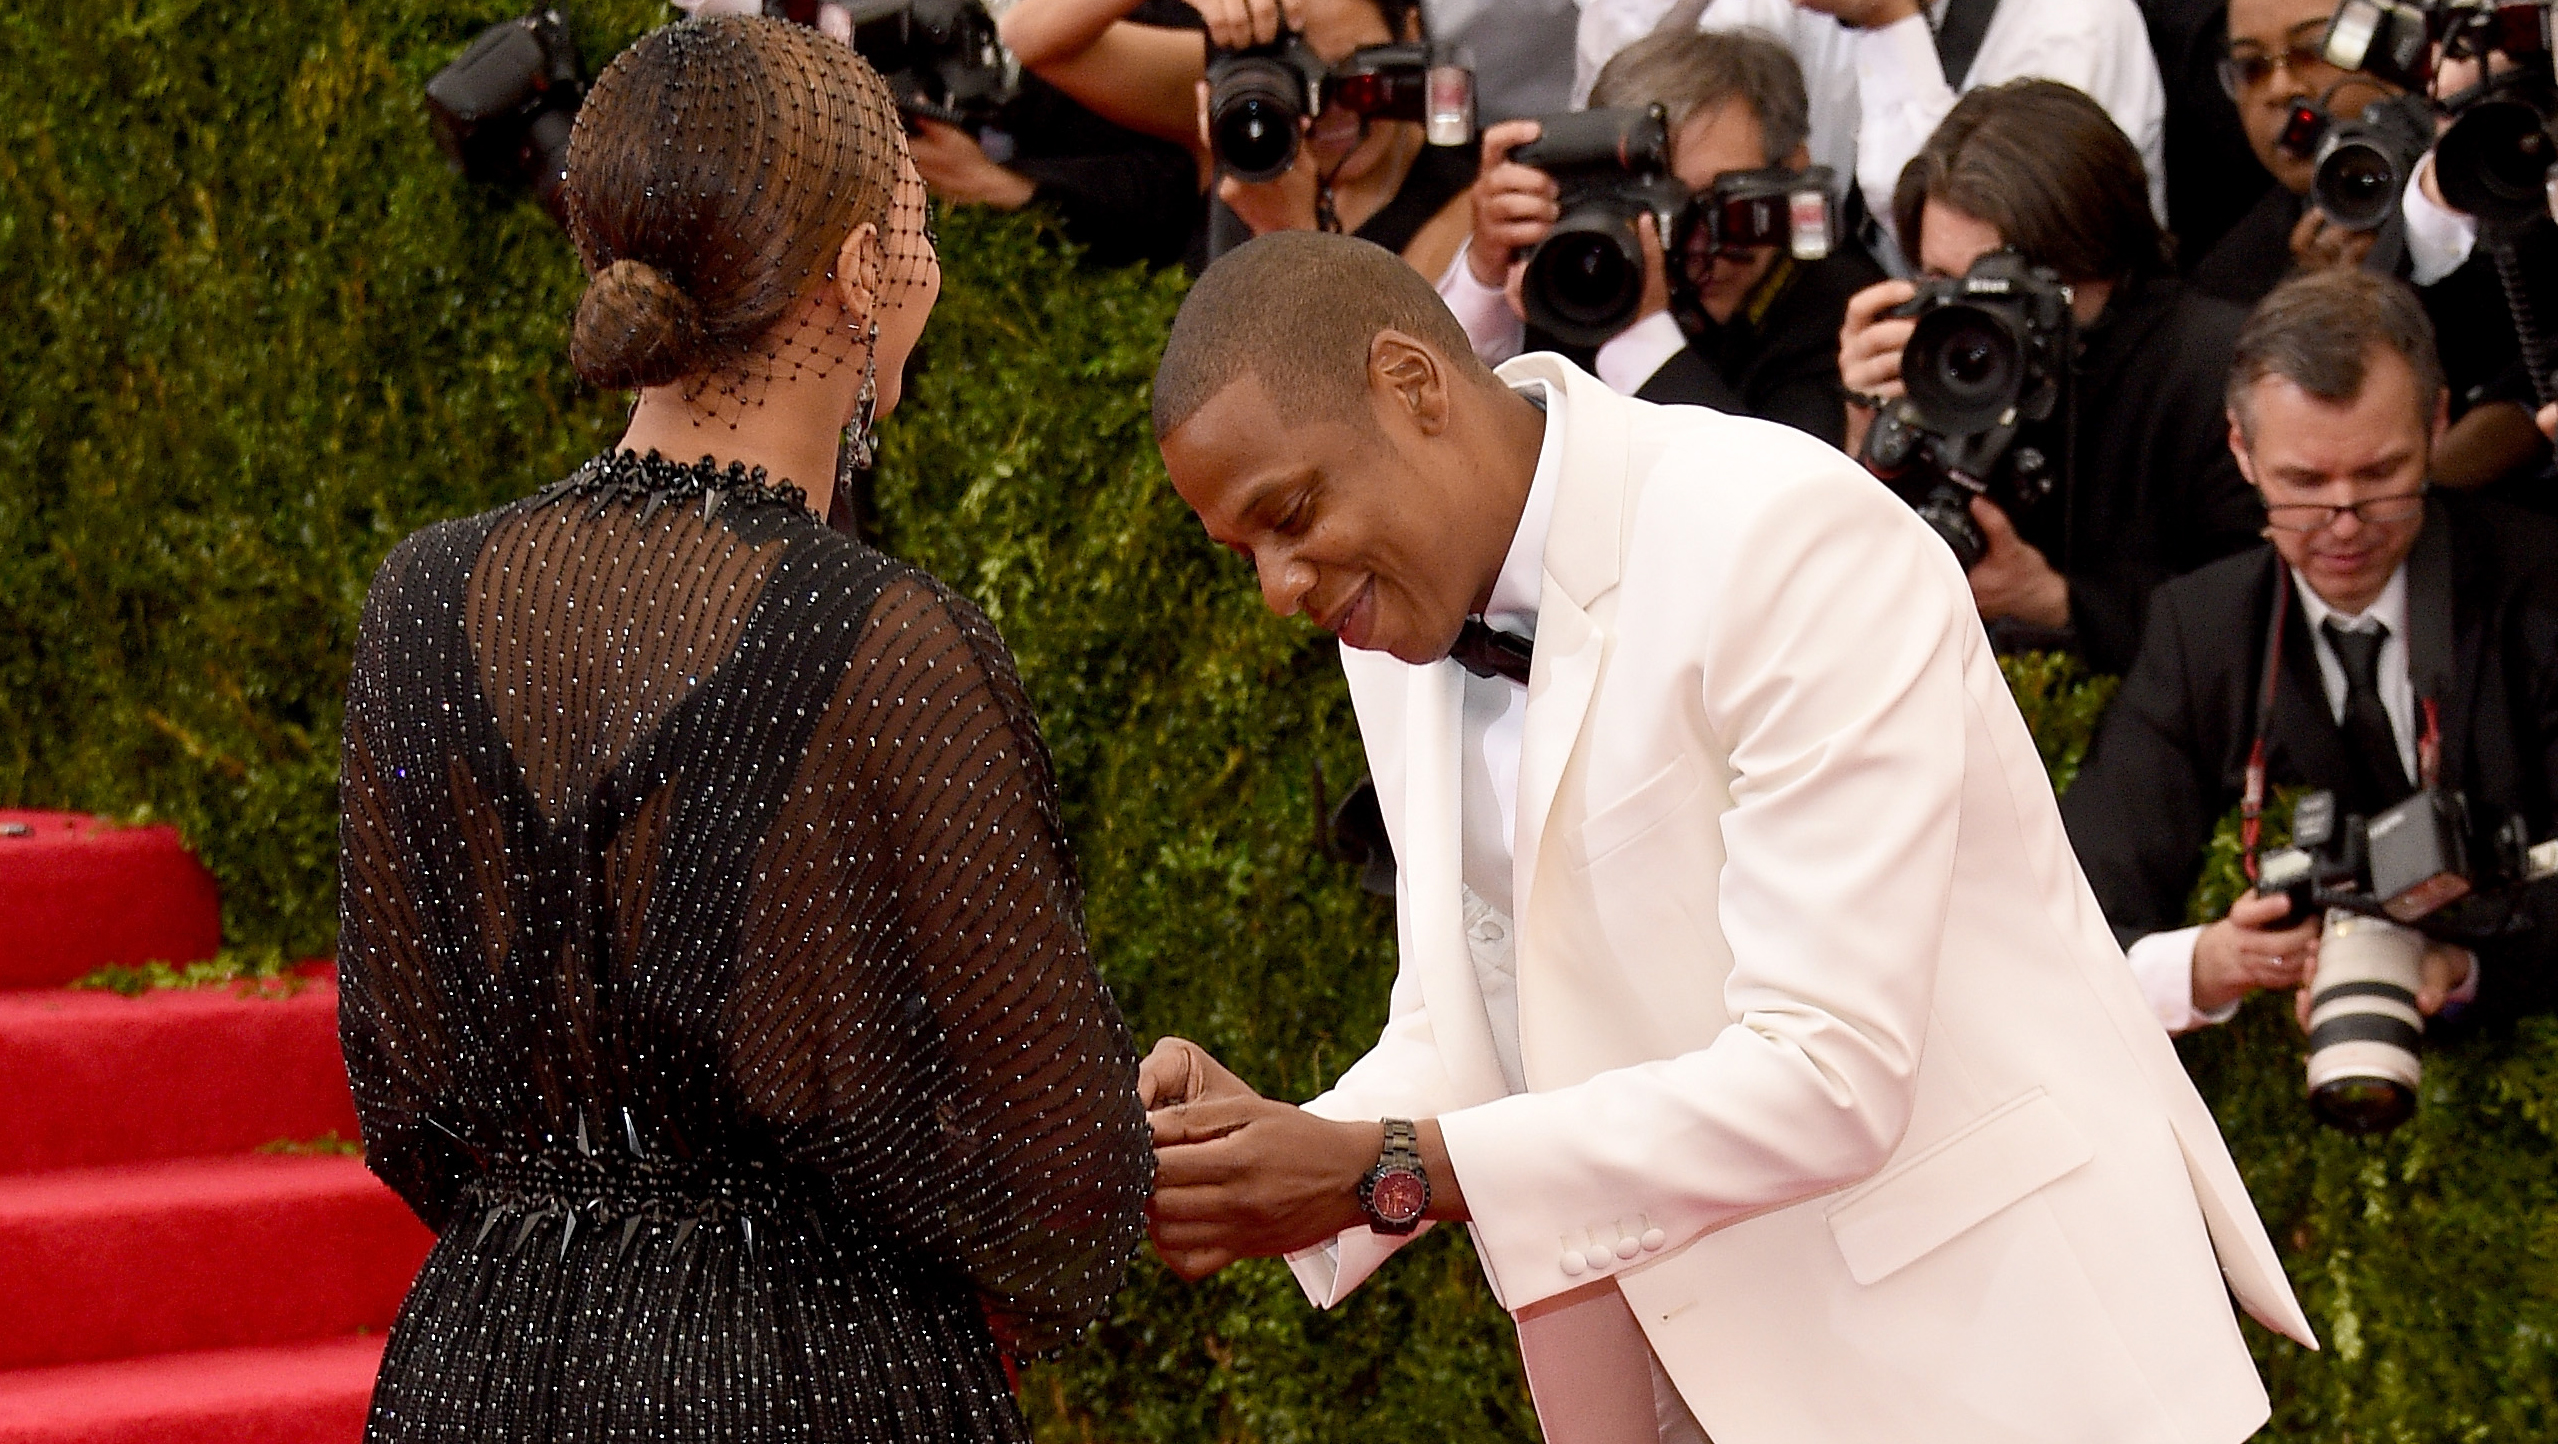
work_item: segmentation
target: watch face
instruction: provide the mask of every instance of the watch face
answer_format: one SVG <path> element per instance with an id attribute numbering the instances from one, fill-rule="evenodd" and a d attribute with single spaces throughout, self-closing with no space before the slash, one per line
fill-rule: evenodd
<path id="1" fill-rule="evenodd" d="M 1399 1168 L 1384 1171 L 1376 1179 L 1371 1194 L 1371 1204 L 1378 1217 L 1394 1224 L 1417 1220 L 1427 1204 L 1427 1186 L 1422 1177 L 1413 1171 Z"/>

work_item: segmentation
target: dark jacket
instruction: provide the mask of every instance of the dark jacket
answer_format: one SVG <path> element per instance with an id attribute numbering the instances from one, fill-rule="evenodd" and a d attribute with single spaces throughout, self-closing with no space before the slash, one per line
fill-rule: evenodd
<path id="1" fill-rule="evenodd" d="M 2251 307 L 2291 272 L 2294 262 L 2289 240 L 2308 202 L 2279 185 L 2269 185 L 2251 208 L 2238 217 L 2207 251 L 2194 261 L 2188 280 L 2200 292 L 2242 306 Z"/>
<path id="2" fill-rule="evenodd" d="M 1728 322 L 1720 325 L 1691 305 L 1673 305 L 1688 345 L 1664 362 L 1636 393 L 1641 399 L 1666 404 L 1693 404 L 1790 425 L 1837 446 L 1845 433 L 1844 397 L 1837 364 L 1838 338 L 1848 301 L 1855 293 L 1884 279 L 1883 271 L 1852 246 L 1817 262 L 1801 263 L 1783 255 Z"/>
<path id="3" fill-rule="evenodd" d="M 1034 183 L 1033 202 L 1057 215 L 1068 238 L 1086 248 L 1088 264 L 1112 268 L 1142 261 L 1164 266 L 1178 261 L 1193 244 L 1205 214 L 1195 161 L 1187 149 L 1104 120 L 1035 76 L 1021 77 L 1022 92 L 1004 119 L 1014 147 L 1008 165 Z"/>
<path id="4" fill-rule="evenodd" d="M 2061 807 L 2074 848 L 2109 921 L 2124 940 L 2181 926 L 2214 827 L 2238 805 L 2254 731 L 2276 575 L 2271 548 L 2258 548 L 2165 585 L 2154 598 L 2140 654 Z M 2475 807 L 2522 813 L 2534 839 L 2548 835 L 2558 811 L 2558 524 L 2485 501 L 2446 495 L 2432 503 L 2410 567 L 2410 616 L 2447 591 L 2452 613 L 2448 695 L 2441 699 L 2441 782 L 2467 792 Z M 2269 787 L 2334 789 L 2346 810 L 2368 812 L 2372 800 L 2354 797 L 2350 747 L 2327 705 L 2302 608 L 2288 608 L 2276 695 L 2266 737 Z M 2542 1010 L 2551 1004 L 2558 921 L 2544 914 L 2527 935 L 2482 947 L 2481 993 L 2473 1017 Z"/>
<path id="5" fill-rule="evenodd" d="M 2019 532 L 2067 580 L 2076 644 L 2093 669 L 2118 674 L 2133 662 L 2147 598 L 2160 583 L 2258 543 L 2263 522 L 2260 506 L 2228 450 L 2224 392 L 2243 313 L 2166 278 L 2134 278 L 2123 283 L 2100 318 L 2084 330 L 2072 382 L 2072 423 L 2046 423 L 2025 438 L 2064 461 L 2065 482 L 2055 493 L 2012 517 Z"/>

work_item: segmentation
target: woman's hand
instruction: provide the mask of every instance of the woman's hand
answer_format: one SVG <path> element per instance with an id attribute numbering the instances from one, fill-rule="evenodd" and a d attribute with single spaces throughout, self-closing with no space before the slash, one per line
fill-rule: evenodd
<path id="1" fill-rule="evenodd" d="M 1305 0 L 1187 0 L 1205 21 L 1212 43 L 1227 50 L 1274 42 L 1282 27 L 1303 31 Z"/>
<path id="2" fill-rule="evenodd" d="M 930 191 L 950 201 L 988 205 L 1005 210 L 1017 210 L 1030 202 L 1036 186 L 1029 178 L 996 164 L 969 132 L 946 122 L 925 118 L 916 121 L 918 129 L 907 138 L 911 158 Z"/>
<path id="3" fill-rule="evenodd" d="M 1557 184 L 1546 172 L 1508 159 L 1513 149 L 1536 139 L 1542 130 L 1535 119 L 1503 121 L 1484 132 L 1480 170 L 1471 192 L 1473 227 L 1467 247 L 1467 265 L 1476 280 L 1486 286 L 1504 286 L 1515 260 L 1544 240 L 1560 217 Z"/>
<path id="4" fill-rule="evenodd" d="M 1916 326 L 1915 320 L 1886 314 L 1916 297 L 1916 289 L 1909 281 L 1894 279 L 1871 285 L 1850 298 L 1840 334 L 1839 364 L 1842 384 L 1850 392 L 1889 399 L 1904 394 L 1901 372 L 1901 356 Z"/>
<path id="5" fill-rule="evenodd" d="M 2359 267 L 2374 245 L 2378 231 L 2358 231 L 2337 225 L 2314 205 L 2306 209 L 2290 234 L 2289 249 L 2298 267 L 2305 271 Z"/>
<path id="6" fill-rule="evenodd" d="M 1268 182 L 1246 182 L 1230 174 L 1219 175 L 1217 194 L 1255 236 L 1283 230 L 1312 230 L 1320 228 L 1317 205 L 1320 177 L 1304 137 L 1311 126 L 1311 118 L 1300 118 L 1299 144 L 1290 170 Z M 1203 144 L 1213 153 L 1208 124 L 1209 85 L 1203 80 L 1197 87 L 1200 135 Z"/>

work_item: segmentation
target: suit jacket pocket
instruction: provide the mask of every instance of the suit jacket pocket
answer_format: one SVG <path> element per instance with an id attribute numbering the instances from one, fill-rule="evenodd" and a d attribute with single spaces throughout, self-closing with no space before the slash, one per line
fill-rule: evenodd
<path id="1" fill-rule="evenodd" d="M 1674 755 L 1670 762 L 1616 800 L 1587 814 L 1578 832 L 1582 867 L 1592 866 L 1676 813 L 1696 795 L 1702 782 L 1697 768 L 1683 755 Z"/>
<path id="2" fill-rule="evenodd" d="M 1875 1284 L 2087 1162 L 2093 1153 L 2085 1137 L 2045 1089 L 2037 1087 L 1838 1198 L 1824 1213 L 1852 1277 L 1861 1285 Z"/>

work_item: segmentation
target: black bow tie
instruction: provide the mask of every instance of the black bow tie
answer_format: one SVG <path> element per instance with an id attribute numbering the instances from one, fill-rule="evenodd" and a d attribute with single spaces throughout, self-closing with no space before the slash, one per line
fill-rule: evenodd
<path id="1" fill-rule="evenodd" d="M 1483 678 L 1501 677 L 1524 686 L 1529 680 L 1532 657 L 1532 639 L 1494 629 L 1478 618 L 1468 618 L 1464 623 L 1449 655 L 1470 673 Z"/>

